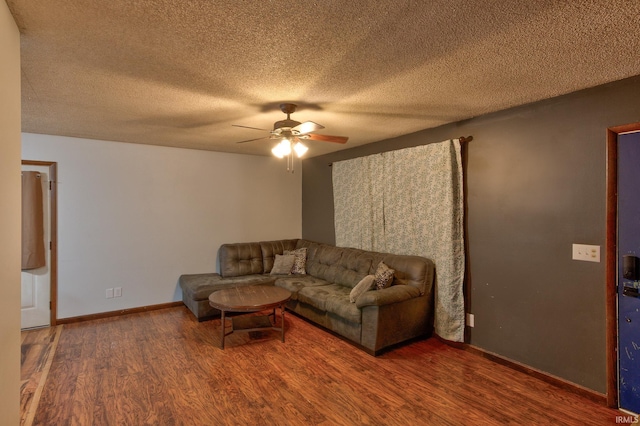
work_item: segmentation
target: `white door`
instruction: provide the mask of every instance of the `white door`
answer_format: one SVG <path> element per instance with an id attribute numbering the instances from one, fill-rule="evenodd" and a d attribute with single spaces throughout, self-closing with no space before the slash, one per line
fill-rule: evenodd
<path id="1" fill-rule="evenodd" d="M 21 272 L 21 328 L 23 329 L 46 326 L 50 326 L 50 303 L 51 273 L 50 267 L 51 263 L 51 252 L 49 248 L 49 243 L 51 239 L 51 196 L 49 188 L 49 166 L 22 165 L 22 171 L 36 171 L 40 173 L 43 187 L 44 231 L 46 266 Z"/>

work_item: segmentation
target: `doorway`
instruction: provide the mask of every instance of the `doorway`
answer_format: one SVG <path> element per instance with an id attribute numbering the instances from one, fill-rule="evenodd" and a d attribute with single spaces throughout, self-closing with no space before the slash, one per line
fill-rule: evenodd
<path id="1" fill-rule="evenodd" d="M 607 169 L 606 258 L 606 324 L 607 386 L 607 402 L 610 407 L 635 411 L 640 408 L 629 402 L 630 391 L 635 392 L 626 380 L 634 375 L 638 375 L 637 370 L 630 374 L 628 370 L 629 365 L 637 366 L 637 361 L 633 361 L 633 357 L 640 358 L 640 350 L 637 354 L 627 351 L 630 346 L 635 353 L 633 333 L 640 333 L 640 318 L 630 314 L 635 309 L 628 304 L 640 304 L 640 298 L 634 297 L 636 282 L 640 285 L 640 280 L 635 278 L 633 270 L 636 260 L 640 261 L 640 246 L 636 249 L 633 235 L 636 231 L 625 226 L 637 221 L 628 200 L 636 197 L 627 195 L 629 191 L 637 191 L 632 182 L 626 182 L 630 175 L 625 170 L 637 168 L 636 164 L 627 164 L 631 154 L 630 148 L 637 149 L 640 157 L 640 127 L 640 123 L 609 128 L 607 132 Z M 629 358 L 632 362 L 628 364 L 623 356 Z"/>
<path id="2" fill-rule="evenodd" d="M 640 220 L 640 198 L 637 193 L 640 189 L 640 170 L 637 166 L 640 162 L 640 132 L 618 134 L 618 232 L 617 246 L 618 254 L 618 292 L 617 296 L 618 314 L 618 377 L 619 407 L 631 412 L 640 413 Z"/>
<path id="3" fill-rule="evenodd" d="M 56 325 L 57 309 L 57 197 L 57 163 L 53 162 L 22 160 L 22 167 L 23 175 L 30 172 L 35 179 L 37 185 L 41 187 L 41 198 L 44 227 L 43 231 L 44 237 L 44 248 L 45 260 L 44 265 L 30 268 L 22 271 L 21 276 L 21 328 L 25 329 Z"/>

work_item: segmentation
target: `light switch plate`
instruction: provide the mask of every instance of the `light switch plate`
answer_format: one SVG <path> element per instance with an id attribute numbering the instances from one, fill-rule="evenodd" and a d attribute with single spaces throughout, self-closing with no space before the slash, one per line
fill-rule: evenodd
<path id="1" fill-rule="evenodd" d="M 600 246 L 596 245 L 573 244 L 572 249 L 572 259 L 574 260 L 594 262 L 600 262 Z"/>
<path id="2" fill-rule="evenodd" d="M 466 316 L 466 322 L 468 327 L 474 327 L 474 323 L 475 323 L 474 319 L 474 315 L 470 313 L 467 313 Z"/>

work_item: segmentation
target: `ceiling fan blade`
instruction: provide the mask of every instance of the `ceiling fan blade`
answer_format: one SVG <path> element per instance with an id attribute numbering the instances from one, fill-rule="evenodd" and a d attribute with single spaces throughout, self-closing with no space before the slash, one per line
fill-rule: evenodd
<path id="1" fill-rule="evenodd" d="M 316 134 L 309 134 L 307 135 L 306 135 L 309 140 L 313 140 L 327 142 L 338 143 L 343 144 L 347 142 L 348 141 L 348 137 L 338 136 L 324 135 Z"/>
<path id="2" fill-rule="evenodd" d="M 235 143 L 245 143 L 259 140 L 266 139 L 270 139 L 270 136 L 265 136 L 267 137 L 262 137 L 253 139 L 245 140 L 237 142 Z"/>
<path id="3" fill-rule="evenodd" d="M 238 125 L 233 124 L 232 126 L 237 127 L 252 129 L 256 130 L 265 131 L 270 131 L 269 129 L 265 129 L 252 127 L 248 126 Z"/>
<path id="4" fill-rule="evenodd" d="M 292 128 L 292 130 L 298 131 L 301 134 L 305 134 L 318 130 L 325 128 L 321 125 L 311 121 L 306 121 Z"/>

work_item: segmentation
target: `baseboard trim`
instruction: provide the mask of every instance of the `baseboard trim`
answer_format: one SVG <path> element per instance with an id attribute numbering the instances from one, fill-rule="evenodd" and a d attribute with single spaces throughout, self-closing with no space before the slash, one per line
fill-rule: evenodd
<path id="1" fill-rule="evenodd" d="M 120 310 L 79 316 L 59 319 L 55 322 L 58 324 L 68 324 L 107 318 L 131 314 L 151 311 L 181 306 L 183 306 L 183 302 L 181 301 L 167 303 Z"/>
<path id="2" fill-rule="evenodd" d="M 550 374 L 525 365 L 469 344 L 464 344 L 462 349 L 466 351 L 480 356 L 502 365 L 531 376 L 550 384 L 581 396 L 607 407 L 607 395 L 595 391 Z"/>

